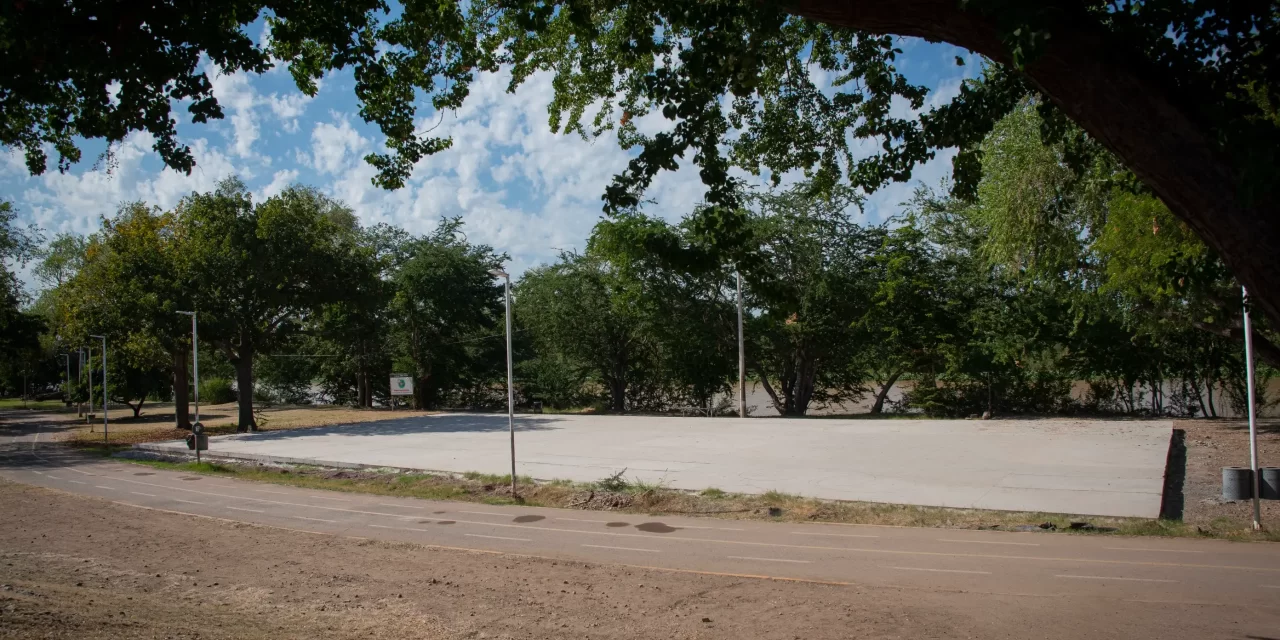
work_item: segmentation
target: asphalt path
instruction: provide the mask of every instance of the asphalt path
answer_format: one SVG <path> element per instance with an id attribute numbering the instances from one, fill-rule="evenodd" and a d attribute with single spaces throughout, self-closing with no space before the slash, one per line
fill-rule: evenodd
<path id="1" fill-rule="evenodd" d="M 862 525 L 776 523 L 459 503 L 306 489 L 161 470 L 80 455 L 40 440 L 48 428 L 37 423 L 15 424 L 11 419 L 0 437 L 0 475 L 14 481 L 94 497 L 137 508 L 224 519 L 302 531 L 497 553 L 516 554 L 675 571 L 871 587 L 900 587 L 981 594 L 1051 598 L 1105 598 L 1116 602 L 1182 604 L 1248 618 L 1250 622 L 1271 621 L 1262 627 L 1280 629 L 1280 545 L 1223 541 L 887 527 Z"/>

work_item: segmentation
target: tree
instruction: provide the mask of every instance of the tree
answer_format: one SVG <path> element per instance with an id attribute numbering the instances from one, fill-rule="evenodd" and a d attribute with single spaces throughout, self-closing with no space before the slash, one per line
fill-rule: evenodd
<path id="1" fill-rule="evenodd" d="M 11 264 L 23 264 L 33 256 L 40 239 L 39 231 L 33 227 L 22 229 L 13 224 L 18 214 L 10 202 L 0 200 L 0 360 L 16 362 L 21 354 L 28 354 L 38 347 L 38 337 L 43 328 L 43 323 L 35 316 L 23 311 L 24 292 L 19 281 L 11 268 Z"/>
<path id="2" fill-rule="evenodd" d="M 634 298 L 626 295 L 622 275 L 608 262 L 598 257 L 565 252 L 555 264 L 531 269 L 521 279 L 517 287 L 517 313 L 522 325 L 529 329 L 539 353 L 565 359 L 584 373 L 589 372 L 609 393 L 609 410 L 621 413 L 627 410 L 627 399 L 633 375 L 644 353 L 641 313 Z"/>
<path id="3" fill-rule="evenodd" d="M 39 250 L 39 262 L 33 271 L 34 275 L 47 287 L 56 288 L 61 286 L 78 272 L 83 265 L 84 255 L 87 245 L 83 237 L 75 234 L 65 233 L 58 235 L 43 248 Z"/>
<path id="4" fill-rule="evenodd" d="M 755 195 L 756 210 L 748 218 L 751 251 L 757 257 L 743 273 L 747 284 L 745 306 L 756 310 L 746 328 L 748 340 L 747 361 L 781 415 L 804 415 L 812 404 L 836 403 L 861 397 L 865 378 L 860 352 L 866 345 L 857 339 L 853 324 L 868 310 L 874 285 L 868 258 L 884 239 L 881 229 L 859 227 L 849 216 L 848 209 L 861 204 L 860 198 L 843 188 L 830 197 L 812 197 L 811 185 L 801 184 L 782 192 Z"/>
<path id="5" fill-rule="evenodd" d="M 193 301 L 200 318 L 201 336 L 217 346 L 235 366 L 239 409 L 238 430 L 256 430 L 257 424 L 253 413 L 254 357 L 289 339 L 313 315 L 349 294 L 341 282 L 351 251 L 343 245 L 348 239 L 332 219 L 346 207 L 309 188 L 294 187 L 255 205 L 245 186 L 235 178 L 222 181 L 214 192 L 190 195 L 179 204 L 177 211 L 179 229 L 178 250 L 189 277 Z"/>
<path id="6" fill-rule="evenodd" d="M 1129 323 L 1142 330 L 1165 332 L 1155 325 L 1190 326 L 1244 344 L 1239 285 L 1220 258 L 1153 195 L 1132 189 L 1125 179 L 1126 171 L 1108 153 L 1092 151 L 1089 167 L 1073 171 L 1070 146 L 1042 140 L 1043 121 L 1031 101 L 1027 101 L 998 123 L 983 144 L 983 174 L 970 215 L 983 231 L 982 251 L 993 261 L 1017 270 L 1022 277 L 1055 283 L 1070 282 L 1063 295 L 1080 304 L 1093 294 L 1117 294 L 1130 306 Z M 1270 338 L 1266 322 L 1260 318 L 1252 334 L 1260 360 L 1280 367 L 1280 349 Z"/>
<path id="7" fill-rule="evenodd" d="M 1278 16 L 1271 3 L 1200 0 L 1041 2 L 1010 0 L 898 0 L 762 2 L 751 0 L 566 3 L 555 0 L 495 0 L 467 3 L 405 3 L 402 8 L 377 0 L 322 5 L 272 1 L 220 0 L 192 5 L 118 5 L 79 0 L 65 3 L 21 2 L 6 6 L 0 26 L 0 144 L 23 147 L 32 173 L 45 170 L 47 146 L 57 151 L 61 170 L 81 158 L 75 136 L 119 142 L 131 131 L 146 130 L 168 166 L 190 172 L 191 152 L 177 140 L 169 101 L 190 100 L 189 112 L 196 123 L 223 116 L 200 62 L 203 54 L 224 71 L 264 72 L 276 56 L 287 63 L 300 90 L 314 95 L 318 79 L 331 69 L 353 67 L 362 116 L 382 128 L 388 152 L 368 155 L 382 186 L 399 187 L 420 158 L 448 147 L 452 141 L 418 131 L 416 103 L 425 94 L 435 110 L 458 108 L 478 75 L 511 65 L 513 89 L 539 69 L 557 74 L 550 127 L 587 134 L 618 127 L 623 146 L 642 149 L 606 193 L 610 208 L 634 207 L 656 174 L 690 154 L 708 188 L 704 222 L 732 245 L 742 221 L 729 170 L 734 164 L 750 171 L 804 169 L 825 187 L 842 178 L 866 190 L 909 177 L 913 167 L 944 147 L 960 147 L 955 174 L 958 191 L 971 194 L 980 173 L 980 140 L 1030 90 L 1040 95 L 1053 132 L 1068 118 L 1118 157 L 1251 288 L 1261 309 L 1280 325 L 1280 265 L 1264 257 L 1280 240 L 1277 192 L 1280 87 L 1276 81 Z M 950 103 L 904 119 L 889 109 L 896 96 L 921 111 L 927 91 L 906 81 L 894 64 L 900 52 L 890 34 L 948 42 L 980 54 L 997 65 L 996 82 L 967 86 Z M 651 110 L 674 122 L 670 130 L 643 136 L 633 123 Z M 879 138 L 882 151 L 860 160 L 850 152 L 850 139 Z M 244 30 L 266 12 L 272 38 L 259 45 Z M 812 64 L 837 77 L 834 94 L 813 85 Z M 582 118 L 599 101 L 603 106 L 588 124 Z"/>
<path id="8" fill-rule="evenodd" d="M 916 221 L 908 216 L 904 225 L 888 233 L 883 242 L 870 256 L 873 282 L 877 285 L 869 305 L 855 324 L 866 344 L 863 357 L 865 369 L 878 386 L 869 413 L 882 413 L 888 395 L 895 384 L 907 374 L 929 374 L 944 366 L 947 346 L 958 341 L 963 321 L 964 301 L 955 296 L 955 262 L 947 259 L 916 225 Z"/>
<path id="9" fill-rule="evenodd" d="M 461 234 L 461 219 L 443 219 L 429 236 L 406 241 L 403 248 L 404 258 L 391 277 L 395 290 L 389 312 L 395 323 L 402 354 L 413 370 L 415 402 L 419 409 L 440 405 L 447 392 L 483 384 L 506 358 L 497 357 L 495 337 L 501 334 L 500 324 L 503 313 L 502 289 L 489 272 L 500 267 L 507 258 L 485 245 L 472 245 Z"/>

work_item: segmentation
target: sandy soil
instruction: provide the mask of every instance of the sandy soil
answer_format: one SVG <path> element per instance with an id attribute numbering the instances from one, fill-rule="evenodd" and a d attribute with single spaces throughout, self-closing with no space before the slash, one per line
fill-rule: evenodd
<path id="1" fill-rule="evenodd" d="M 1221 469 L 1225 466 L 1246 466 L 1250 465 L 1247 422 L 1235 420 L 1180 420 L 1175 422 L 1175 428 L 1185 430 L 1186 464 L 1186 478 L 1183 490 L 1184 502 L 1183 518 L 1186 523 L 1204 526 L 1246 525 L 1252 521 L 1252 501 L 1225 502 L 1221 501 Z M 1260 421 L 1258 439 L 1260 466 L 1280 466 L 1280 420 L 1269 419 Z M 1280 527 L 1280 501 L 1264 500 L 1261 504 L 1263 522 Z"/>
<path id="2" fill-rule="evenodd" d="M 1124 604 L 1101 598 L 1036 598 L 1005 594 L 836 586 L 610 566 L 335 537 L 134 508 L 97 499 L 3 482 L 0 490 L 0 598 L 0 637 L 29 638 L 764 638 L 880 638 L 1024 637 L 1032 627 L 1037 637 L 1207 637 L 1249 614 L 1227 610 L 1195 611 L 1171 604 Z"/>
<path id="3" fill-rule="evenodd" d="M 276 406 L 263 408 L 259 416 L 261 431 L 293 429 L 381 420 L 418 415 L 425 415 L 430 412 L 359 409 L 342 406 Z M 173 429 L 174 416 L 172 403 L 144 405 L 138 418 L 133 418 L 131 410 L 126 407 L 111 407 L 109 431 L 112 442 L 126 444 L 182 439 L 189 432 Z M 94 424 L 89 424 L 72 410 L 45 413 L 53 420 L 68 428 L 59 435 L 61 439 L 95 443 L 101 442 L 102 435 L 101 414 L 99 409 Z M 237 405 L 232 403 L 217 405 L 202 405 L 201 420 L 210 434 L 232 433 L 237 420 Z"/>

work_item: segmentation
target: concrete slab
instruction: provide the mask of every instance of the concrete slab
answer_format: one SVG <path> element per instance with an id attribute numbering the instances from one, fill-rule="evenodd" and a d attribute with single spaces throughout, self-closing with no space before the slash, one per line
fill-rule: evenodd
<path id="1" fill-rule="evenodd" d="M 517 417 L 518 473 L 541 479 L 597 480 L 626 468 L 626 477 L 683 489 L 715 488 L 756 494 L 771 490 L 822 498 L 942 506 L 1120 516 L 1158 517 L 1172 421 L 1045 419 L 973 421 L 924 420 L 752 419 L 542 415 Z M 458 472 L 506 473 L 509 469 L 506 415 L 440 414 L 350 425 L 210 438 L 211 454 L 251 459 L 396 467 Z M 139 446 L 174 453 L 187 451 L 183 442 Z"/>

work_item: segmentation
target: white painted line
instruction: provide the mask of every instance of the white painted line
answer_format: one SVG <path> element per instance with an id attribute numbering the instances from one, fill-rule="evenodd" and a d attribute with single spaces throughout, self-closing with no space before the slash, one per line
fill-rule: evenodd
<path id="1" fill-rule="evenodd" d="M 149 497 L 157 497 L 156 495 L 152 494 L 145 493 L 139 492 L 129 492 L 134 495 L 139 495 Z"/>
<path id="2" fill-rule="evenodd" d="M 340 501 L 350 501 L 350 499 L 346 498 L 333 497 L 317 495 L 313 495 L 309 497 L 312 497 L 322 499 Z"/>
<path id="3" fill-rule="evenodd" d="M 796 563 L 811 563 L 811 561 L 803 560 L 782 559 L 772 558 L 749 557 L 735 556 L 726 556 L 732 559 L 749 560 L 771 562 Z"/>
<path id="4" fill-rule="evenodd" d="M 314 518 L 299 516 L 287 516 L 292 518 L 313 521 L 329 523 L 336 523 L 336 521 L 323 519 Z"/>
<path id="5" fill-rule="evenodd" d="M 403 505 L 384 503 L 376 503 L 376 506 L 399 507 L 403 508 L 424 509 L 428 507 L 415 506 L 411 505 Z"/>
<path id="6" fill-rule="evenodd" d="M 1154 548 L 1115 547 L 1105 547 L 1106 550 L 1130 551 L 1149 552 L 1187 553 L 1204 553 L 1203 551 L 1193 550 L 1158 549 Z"/>
<path id="7" fill-rule="evenodd" d="M 1040 562 L 1067 562 L 1112 565 L 1153 566 L 1189 569 L 1213 569 L 1276 573 L 1280 573 L 1280 569 L 1265 567 L 1234 565 L 1190 564 L 1160 561 L 1026 556 L 961 552 L 947 552 L 801 545 L 718 539 L 706 539 L 655 534 L 624 533 L 620 532 L 580 530 L 477 521 L 456 520 L 460 524 L 477 524 L 486 526 L 568 533 L 582 535 L 599 535 L 615 537 L 646 538 L 660 537 L 669 540 L 678 540 L 687 542 L 817 550 L 889 555 L 941 557 L 953 557 Z M 279 505 L 389 517 L 403 519 L 404 515 L 329 506 L 313 505 L 209 492 L 121 478 L 118 481 L 168 490 L 226 498 L 248 500 Z"/>
<path id="8" fill-rule="evenodd" d="M 264 511 L 262 510 L 251 509 L 234 507 L 226 507 L 227 509 L 232 510 L 249 512 L 256 513 L 264 513 Z"/>
<path id="9" fill-rule="evenodd" d="M 40 471 L 32 470 L 33 473 L 40 475 L 46 475 L 45 473 Z"/>
<path id="10" fill-rule="evenodd" d="M 67 482 L 78 484 L 87 484 L 87 483 L 79 481 L 73 480 L 67 480 Z"/>
<path id="11" fill-rule="evenodd" d="M 636 548 L 612 546 L 600 545 L 582 544 L 583 547 L 606 549 L 616 550 L 631 551 L 644 552 L 659 553 L 659 550 Z"/>
<path id="12" fill-rule="evenodd" d="M 46 474 L 46 477 L 57 480 L 62 480 L 62 478 L 51 474 Z"/>
<path id="13" fill-rule="evenodd" d="M 1013 542 L 991 541 L 966 540 L 960 539 L 938 539 L 938 541 L 952 543 L 983 544 L 1002 545 L 1025 546 L 1040 546 L 1040 543 Z"/>
<path id="14" fill-rule="evenodd" d="M 530 539 L 507 537 L 495 536 L 476 534 L 463 534 L 468 537 L 473 537 L 504 540 L 513 541 L 530 542 Z"/>
<path id="15" fill-rule="evenodd" d="M 736 531 L 742 531 L 744 529 L 717 527 L 686 525 L 671 525 L 677 529 L 694 529 L 713 530 Z"/>
<path id="16" fill-rule="evenodd" d="M 194 501 L 174 498 L 175 501 L 192 504 L 198 504 L 202 505 L 205 503 Z"/>
<path id="17" fill-rule="evenodd" d="M 891 566 L 886 568 L 899 570 L 933 572 L 952 573 L 990 575 L 992 572 L 985 571 L 963 570 L 935 569 L 929 568 L 907 567 Z"/>
<path id="18" fill-rule="evenodd" d="M 1280 585 L 1258 585 L 1262 588 L 1273 589 L 1280 589 Z"/>
<path id="19" fill-rule="evenodd" d="M 367 524 L 367 526 L 372 528 L 391 529 L 395 529 L 396 527 L 372 524 Z"/>
<path id="20" fill-rule="evenodd" d="M 488 512 L 468 511 L 459 511 L 459 513 L 463 513 L 481 515 L 485 515 L 505 517 L 509 516 L 511 514 L 501 513 Z"/>
<path id="21" fill-rule="evenodd" d="M 1160 579 L 1131 578 L 1123 577 L 1091 576 L 1062 574 L 1053 576 L 1058 578 L 1079 579 L 1113 580 L 1124 581 L 1152 582 L 1167 583 L 1176 583 L 1176 580 Z"/>
<path id="22" fill-rule="evenodd" d="M 112 487 L 105 486 L 99 485 L 94 485 L 95 489 L 96 488 L 107 490 L 116 490 Z"/>
<path id="23" fill-rule="evenodd" d="M 293 493 L 287 492 L 278 491 L 261 489 L 249 489 L 257 492 L 269 493 L 283 495 L 294 495 Z"/>
<path id="24" fill-rule="evenodd" d="M 826 537 L 837 537 L 860 538 L 878 538 L 878 535 L 850 534 L 824 533 L 792 531 L 793 535 L 821 536 Z"/>
<path id="25" fill-rule="evenodd" d="M 581 522 L 598 523 L 606 524 L 612 521 L 604 520 L 583 519 L 573 518 L 568 518 L 558 517 L 552 519 L 556 520 L 569 521 Z M 472 513 L 470 512 L 463 512 L 466 513 Z"/>

